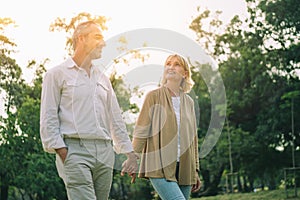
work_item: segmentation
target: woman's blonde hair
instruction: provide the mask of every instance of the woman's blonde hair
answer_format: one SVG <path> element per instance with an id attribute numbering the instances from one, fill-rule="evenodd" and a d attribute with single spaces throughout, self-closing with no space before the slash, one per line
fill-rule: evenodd
<path id="1" fill-rule="evenodd" d="M 185 78 L 184 77 L 180 87 L 181 90 L 186 93 L 190 92 L 194 84 L 194 81 L 192 80 L 190 67 L 189 66 L 186 60 L 181 56 L 177 54 L 171 54 L 173 55 L 169 55 L 166 60 L 164 65 L 166 68 L 166 66 L 170 59 L 176 58 L 181 66 L 183 67 L 187 74 Z M 167 80 L 166 79 L 166 75 L 164 71 L 162 82 L 161 80 L 161 85 L 162 85 L 166 84 Z"/>

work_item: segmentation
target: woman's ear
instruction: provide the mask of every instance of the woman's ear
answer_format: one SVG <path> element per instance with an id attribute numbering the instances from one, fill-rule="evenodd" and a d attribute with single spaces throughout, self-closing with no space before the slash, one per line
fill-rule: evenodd
<path id="1" fill-rule="evenodd" d="M 188 73 L 189 72 L 185 71 L 183 77 L 186 78 L 187 78 Z"/>

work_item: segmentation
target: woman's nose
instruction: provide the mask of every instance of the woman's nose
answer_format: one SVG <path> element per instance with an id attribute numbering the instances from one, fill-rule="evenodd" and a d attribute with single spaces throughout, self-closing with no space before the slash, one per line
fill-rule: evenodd
<path id="1" fill-rule="evenodd" d="M 173 69 L 174 67 L 174 65 L 168 65 L 169 70 L 170 69 Z"/>

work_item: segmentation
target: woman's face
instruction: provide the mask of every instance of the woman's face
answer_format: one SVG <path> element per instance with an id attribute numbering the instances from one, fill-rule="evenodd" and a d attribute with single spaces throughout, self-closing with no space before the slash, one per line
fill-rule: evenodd
<path id="1" fill-rule="evenodd" d="M 187 72 L 184 68 L 180 63 L 179 59 L 176 57 L 171 57 L 166 61 L 165 70 L 165 77 L 167 81 L 170 80 L 177 81 L 181 81 L 183 77 L 184 78 L 185 78 L 187 74 Z"/>

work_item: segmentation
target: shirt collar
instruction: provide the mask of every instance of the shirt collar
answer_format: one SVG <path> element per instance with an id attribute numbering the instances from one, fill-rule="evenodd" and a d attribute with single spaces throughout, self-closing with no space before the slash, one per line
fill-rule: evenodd
<path id="1" fill-rule="evenodd" d="M 68 57 L 70 58 L 67 58 L 65 62 L 65 66 L 70 69 L 75 67 L 81 69 L 75 62 L 72 58 L 73 57 Z M 98 67 L 93 64 L 92 65 L 91 70 L 93 71 L 95 70 L 100 71 L 99 67 Z"/>
<path id="2" fill-rule="evenodd" d="M 70 56 L 69 58 L 67 58 L 65 62 L 65 66 L 70 69 L 74 67 L 79 68 L 75 62 Z"/>

